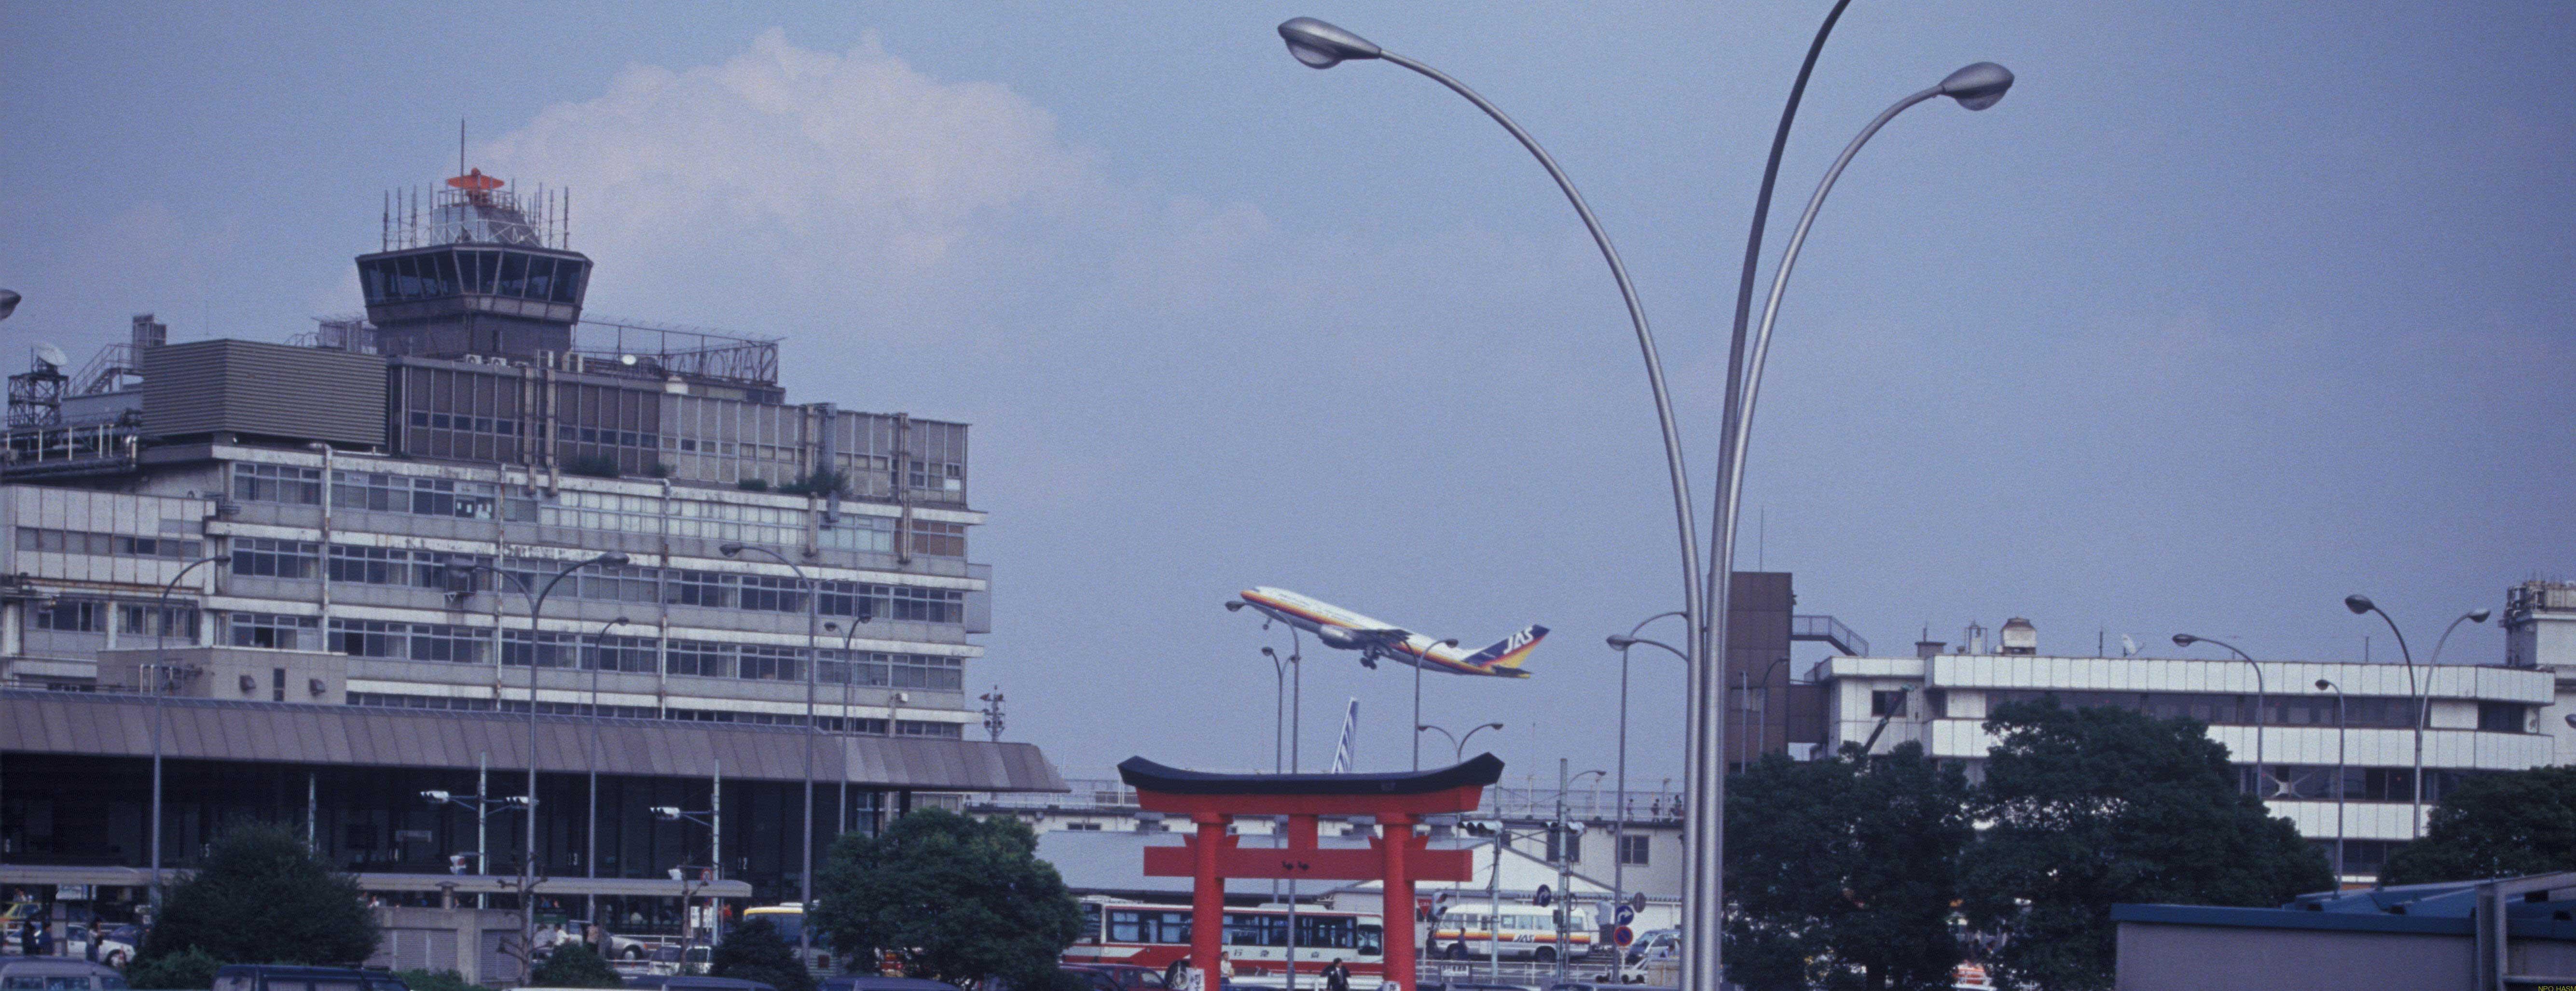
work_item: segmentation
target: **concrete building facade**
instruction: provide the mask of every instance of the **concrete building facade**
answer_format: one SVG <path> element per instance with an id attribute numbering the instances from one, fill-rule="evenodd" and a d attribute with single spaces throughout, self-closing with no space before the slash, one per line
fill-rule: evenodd
<path id="1" fill-rule="evenodd" d="M 183 710 L 196 731 L 154 734 L 188 776 L 164 811 L 164 866 L 184 866 L 223 823 L 249 817 L 300 824 L 332 858 L 365 875 L 446 869 L 472 814 L 424 804 L 419 791 L 518 796 L 536 765 L 540 849 L 528 853 L 517 828 L 487 828 L 479 874 L 534 859 L 576 894 L 592 878 L 654 879 L 713 857 L 703 827 L 652 821 L 655 804 L 727 813 L 723 874 L 763 899 L 792 893 L 801 820 L 865 830 L 923 793 L 1062 788 L 1034 748 L 967 739 L 982 719 L 965 686 L 991 619 L 989 566 L 971 561 L 967 425 L 785 401 L 776 340 L 582 318 L 591 261 L 565 244 L 554 202 L 514 196 L 474 173 L 438 192 L 426 223 L 387 221 L 382 250 L 357 259 L 367 316 L 333 319 L 286 343 L 228 340 L 175 343 L 150 315 L 79 372 L 43 357 L 11 380 L 9 422 L 0 439 L 0 690 L 15 721 L 0 728 L 0 884 L 45 885 L 48 867 L 148 868 L 137 734 Z M 246 743 L 223 732 L 230 725 L 306 726 L 312 745 Z M 808 743 L 825 790 L 801 813 Z M 70 705 L 76 694 L 146 698 L 152 705 Z M 414 745 L 336 748 L 338 738 Z M 629 752 L 600 754 L 603 732 Z"/>

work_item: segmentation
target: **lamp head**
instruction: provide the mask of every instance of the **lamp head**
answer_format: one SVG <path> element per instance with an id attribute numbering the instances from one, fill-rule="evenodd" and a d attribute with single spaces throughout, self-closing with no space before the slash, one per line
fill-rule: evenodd
<path id="1" fill-rule="evenodd" d="M 831 621 L 827 621 L 822 625 L 826 631 L 837 632 L 841 629 L 840 624 Z"/>
<path id="2" fill-rule="evenodd" d="M 2315 686 L 2319 691 L 2332 690 L 2334 686 L 2329 680 L 2324 679 L 2320 679 L 2315 682 Z"/>
<path id="3" fill-rule="evenodd" d="M 1267 646 L 1259 648 L 1261 654 L 1276 661 L 1277 657 L 1274 648 Z"/>
<path id="4" fill-rule="evenodd" d="M 1999 102 L 2015 81 L 2014 75 L 2007 68 L 1991 62 L 1979 62 L 1964 67 L 1950 74 L 1938 85 L 1941 93 L 1954 99 L 1964 108 L 1972 111 L 1983 110 Z"/>
<path id="5" fill-rule="evenodd" d="M 1631 636 L 1614 634 L 1607 637 L 1606 642 L 1612 649 L 1627 650 L 1639 642 L 1637 638 Z"/>
<path id="6" fill-rule="evenodd" d="M 424 790 L 419 795 L 426 801 L 432 804 L 443 804 L 449 801 L 453 795 L 449 792 L 442 790 Z"/>
<path id="7" fill-rule="evenodd" d="M 1501 722 L 1493 722 L 1484 725 L 1489 728 L 1500 730 L 1505 728 L 1505 724 Z"/>
<path id="8" fill-rule="evenodd" d="M 650 812 L 658 818 L 667 821 L 675 821 L 681 818 L 681 809 L 671 806 L 651 807 Z"/>
<path id="9" fill-rule="evenodd" d="M 2353 594 L 2346 597 L 2344 603 L 2349 611 L 2357 615 L 2366 614 L 2376 608 L 2375 603 L 2366 595 Z"/>
<path id="10" fill-rule="evenodd" d="M 1319 69 L 1329 68 L 1347 59 L 1374 59 L 1382 57 L 1382 49 L 1365 39 L 1329 23 L 1309 17 L 1297 17 L 1282 23 L 1277 30 L 1296 59 L 1309 67 Z"/>
<path id="11" fill-rule="evenodd" d="M 622 552 L 608 552 L 595 557 L 591 563 L 615 566 L 627 565 L 631 560 L 630 556 Z"/>
<path id="12" fill-rule="evenodd" d="M 719 546 L 719 551 L 726 556 L 731 557 L 740 554 L 745 548 L 744 544 L 736 542 L 729 542 Z"/>
<path id="13" fill-rule="evenodd" d="M 2482 624 L 2488 620 L 2492 614 L 2490 609 L 2477 609 L 2465 615 L 2473 623 Z"/>
<path id="14" fill-rule="evenodd" d="M 2176 646 L 2186 647 L 2198 642 L 2199 638 L 2189 634 L 2183 634 L 2179 633 L 2172 636 L 2171 640 Z"/>

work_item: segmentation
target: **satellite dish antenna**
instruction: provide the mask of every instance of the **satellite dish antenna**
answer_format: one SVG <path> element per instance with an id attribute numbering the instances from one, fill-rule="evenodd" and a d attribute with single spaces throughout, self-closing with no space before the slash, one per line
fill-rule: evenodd
<path id="1" fill-rule="evenodd" d="M 633 354 L 622 354 L 619 359 L 621 363 L 626 366 L 635 366 L 639 360 L 637 356 Z"/>
<path id="2" fill-rule="evenodd" d="M 68 356 L 55 344 L 39 342 L 33 349 L 36 357 L 39 361 L 57 370 L 68 366 Z"/>

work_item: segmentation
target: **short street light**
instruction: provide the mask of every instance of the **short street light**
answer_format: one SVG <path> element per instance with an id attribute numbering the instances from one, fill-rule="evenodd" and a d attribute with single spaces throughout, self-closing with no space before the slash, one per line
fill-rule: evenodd
<path id="1" fill-rule="evenodd" d="M 2314 686 L 2321 691 L 2334 691 L 2337 703 L 2338 755 L 2335 787 L 2337 814 L 2334 867 L 2337 887 L 2341 887 L 2345 864 L 2345 742 L 2346 734 L 2345 695 L 2341 687 L 2326 679 L 2318 679 Z"/>
<path id="2" fill-rule="evenodd" d="M 488 875 L 488 852 L 486 840 L 485 821 L 491 814 L 515 809 L 532 810 L 534 803 L 530 796 L 509 796 L 489 797 L 481 795 L 458 795 L 445 790 L 426 790 L 419 793 L 422 799 L 434 806 L 452 805 L 473 810 L 477 824 L 476 874 Z"/>
<path id="3" fill-rule="evenodd" d="M 1459 736 L 1440 726 L 1425 724 L 1417 724 L 1415 728 L 1416 736 L 1425 731 L 1438 731 L 1453 741 L 1453 763 L 1463 763 L 1463 749 L 1476 733 L 1489 729 L 1500 731 L 1506 727 L 1503 722 L 1489 722 L 1469 729 L 1464 736 Z"/>

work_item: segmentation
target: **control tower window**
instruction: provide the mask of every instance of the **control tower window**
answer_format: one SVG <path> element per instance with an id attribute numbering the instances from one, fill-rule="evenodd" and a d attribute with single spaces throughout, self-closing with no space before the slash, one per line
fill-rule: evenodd
<path id="1" fill-rule="evenodd" d="M 543 300 L 550 297 L 554 279 L 555 259 L 542 257 L 529 258 L 525 297 L 536 300 Z"/>
<path id="2" fill-rule="evenodd" d="M 501 266 L 497 294 L 518 297 L 525 297 L 528 278 L 528 257 L 513 253 L 504 253 L 501 257 Z"/>
<path id="3" fill-rule="evenodd" d="M 576 302 L 582 284 L 585 267 L 582 262 L 568 260 L 558 260 L 553 288 L 550 298 L 552 302 L 569 304 Z"/>

